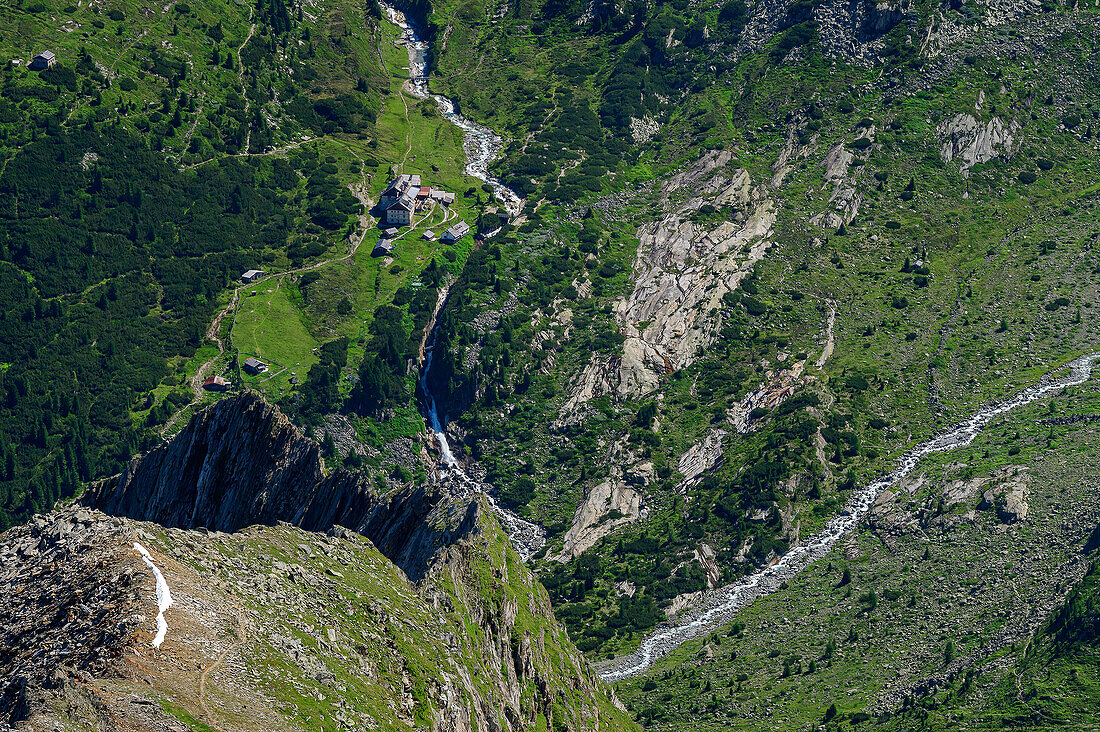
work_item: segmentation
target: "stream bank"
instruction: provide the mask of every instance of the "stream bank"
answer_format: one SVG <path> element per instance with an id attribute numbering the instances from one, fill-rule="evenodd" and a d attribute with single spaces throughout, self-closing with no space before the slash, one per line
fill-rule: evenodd
<path id="1" fill-rule="evenodd" d="M 739 610 L 758 598 L 776 591 L 781 584 L 828 554 L 835 543 L 854 530 L 873 505 L 879 494 L 911 473 L 924 456 L 968 446 L 984 427 L 994 418 L 1065 388 L 1083 383 L 1090 378 L 1095 361 L 1100 360 L 1100 352 L 1082 356 L 1067 364 L 1068 374 L 1057 378 L 1049 375 L 1005 401 L 983 408 L 967 420 L 939 434 L 900 456 L 895 469 L 859 490 L 837 516 L 828 522 L 823 530 L 789 551 L 775 563 L 731 584 L 706 593 L 694 607 L 682 613 L 673 623 L 660 626 L 645 638 L 637 650 L 632 653 L 599 665 L 598 672 L 605 681 L 614 682 L 641 674 L 655 662 L 686 642 L 702 637 L 718 626 L 732 619 Z"/>
<path id="2" fill-rule="evenodd" d="M 446 431 L 447 415 L 446 404 L 439 405 L 432 390 L 432 363 L 438 334 L 440 314 L 447 305 L 449 287 L 442 287 L 437 306 L 428 325 L 428 335 L 422 354 L 417 392 L 427 427 L 439 449 L 438 480 L 458 495 L 482 494 L 523 560 L 527 560 L 545 545 L 545 531 L 539 526 L 498 505 L 494 499 L 492 486 L 476 479 L 467 472 L 452 453 Z M 402 31 L 401 42 L 408 51 L 410 79 L 404 84 L 410 93 L 421 98 L 434 100 L 444 118 L 464 131 L 464 149 L 467 159 L 466 174 L 487 183 L 511 217 L 519 215 L 524 201 L 488 171 L 488 166 L 503 150 L 504 140 L 490 129 L 464 117 L 453 100 L 429 90 L 429 71 L 430 45 L 420 24 L 389 3 L 379 2 L 385 17 Z"/>

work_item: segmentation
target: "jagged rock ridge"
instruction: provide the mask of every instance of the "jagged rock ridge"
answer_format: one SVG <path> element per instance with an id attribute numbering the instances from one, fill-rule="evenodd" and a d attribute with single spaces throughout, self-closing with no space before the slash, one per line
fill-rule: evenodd
<path id="1" fill-rule="evenodd" d="M 171 441 L 135 458 L 121 474 L 94 485 L 85 496 L 82 503 L 113 515 L 158 523 L 166 527 L 195 528 L 232 532 L 251 525 L 283 521 L 310 531 L 326 531 L 340 525 L 366 536 L 413 580 L 421 578 L 434 552 L 476 527 L 477 502 L 451 495 L 440 485 L 407 486 L 380 497 L 361 474 L 337 468 L 326 475 L 318 444 L 304 436 L 281 412 L 254 393 L 246 392 L 221 401 L 193 417 L 189 424 Z"/>
<path id="2" fill-rule="evenodd" d="M 553 618 L 547 594 L 521 562 L 489 510 L 475 513 L 478 529 L 440 550 L 421 582 L 414 586 L 368 541 L 348 530 L 326 536 L 285 525 L 252 526 L 233 533 L 163 528 L 75 506 L 61 509 L 0 535 L 0 714 L 0 727 L 22 730 L 220 730 L 391 729 L 503 732 L 540 729 L 636 730 L 635 726 Z M 166 612 L 167 634 L 160 648 L 150 646 L 157 609 L 153 576 L 134 543 L 147 547 L 171 590 L 174 602 Z"/>

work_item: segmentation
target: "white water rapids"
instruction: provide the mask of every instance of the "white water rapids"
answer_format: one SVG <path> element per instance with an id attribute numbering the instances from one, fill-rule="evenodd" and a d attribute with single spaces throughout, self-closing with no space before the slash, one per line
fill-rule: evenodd
<path id="1" fill-rule="evenodd" d="M 430 389 L 429 376 L 438 327 L 438 321 L 433 327 L 425 353 L 425 358 L 419 382 L 427 421 L 440 450 L 440 466 L 443 477 L 453 480 L 464 493 L 478 493 L 484 495 L 520 557 L 524 562 L 545 545 L 545 531 L 539 526 L 523 519 L 513 512 L 498 505 L 491 493 L 491 486 L 479 482 L 465 472 L 452 453 L 443 423 L 439 413 L 436 401 Z"/>
<path id="2" fill-rule="evenodd" d="M 1037 384 L 1026 388 L 1008 400 L 982 409 L 969 419 L 923 443 L 901 456 L 895 470 L 870 483 L 852 498 L 838 516 L 828 522 L 823 530 L 781 557 L 778 562 L 734 583 L 708 593 L 696 607 L 680 616 L 675 625 L 660 627 L 645 639 L 635 652 L 601 665 L 598 674 L 606 681 L 613 682 L 641 674 L 655 661 L 684 643 L 707 634 L 715 627 L 732 618 L 736 611 L 755 599 L 775 591 L 779 585 L 827 554 L 837 540 L 853 530 L 864 515 L 869 511 L 880 492 L 911 473 L 921 459 L 930 454 L 969 445 L 985 425 L 993 418 L 1065 388 L 1083 383 L 1090 377 L 1094 362 L 1100 358 L 1100 352 L 1079 357 L 1068 365 L 1069 373 L 1059 379 L 1046 376 Z"/>
<path id="3" fill-rule="evenodd" d="M 1087 381 L 1100 352 L 1080 357 L 1068 364 L 1069 374 L 1060 378 L 1044 377 L 1038 384 L 1028 387 L 1007 401 L 981 409 L 968 420 L 923 443 L 901 456 L 895 469 L 859 490 L 836 517 L 829 521 L 823 530 L 786 553 L 778 562 L 732 584 L 707 593 L 697 606 L 680 614 L 674 625 L 661 626 L 646 638 L 635 652 L 601 665 L 598 674 L 609 683 L 641 674 L 655 661 L 686 642 L 705 635 L 755 599 L 774 592 L 780 584 L 827 554 L 838 540 L 853 530 L 870 509 L 880 492 L 911 473 L 923 456 L 968 445 L 991 419 L 1060 390 Z M 410 89 L 417 97 L 434 99 L 445 118 L 465 131 L 464 146 L 467 158 L 466 174 L 488 183 L 513 217 L 522 209 L 522 199 L 488 172 L 488 164 L 503 150 L 503 140 L 491 130 L 460 115 L 453 100 L 430 91 L 428 83 L 428 45 L 413 21 L 384 1 L 380 4 L 388 19 L 403 31 L 402 41 L 409 53 Z M 440 448 L 442 470 L 468 489 L 484 493 L 524 561 L 546 542 L 543 529 L 496 505 L 486 487 L 466 474 L 453 455 L 428 380 L 436 334 L 433 327 L 420 382 L 429 425 Z"/>
<path id="4" fill-rule="evenodd" d="M 464 149 L 467 159 L 466 174 L 488 184 L 511 216 L 517 216 L 522 208 L 523 200 L 488 171 L 488 165 L 500 154 L 504 146 L 503 139 L 489 128 L 474 122 L 460 114 L 454 101 L 442 95 L 431 92 L 428 81 L 428 67 L 429 47 L 416 23 L 389 3 L 379 2 L 388 20 L 402 30 L 402 43 L 408 51 L 410 79 L 408 86 L 412 93 L 422 98 L 435 100 L 442 115 L 450 122 L 464 131 Z"/>
<path id="5" fill-rule="evenodd" d="M 444 117 L 464 131 L 464 148 L 467 158 L 466 173 L 489 184 L 510 215 L 515 216 L 522 210 L 523 199 L 488 172 L 488 164 L 503 150 L 503 140 L 489 129 L 471 121 L 459 114 L 453 101 L 429 90 L 427 63 L 429 44 L 422 39 L 415 25 L 399 10 L 384 1 L 381 6 L 389 21 L 403 30 L 402 41 L 409 53 L 410 90 L 419 97 L 434 99 Z M 437 323 L 432 327 L 419 382 L 427 421 L 440 450 L 440 465 L 442 476 L 453 480 L 462 491 L 484 495 L 521 558 L 525 561 L 545 544 L 545 531 L 539 526 L 523 519 L 511 511 L 498 505 L 491 493 L 491 486 L 480 483 L 464 471 L 451 450 L 445 429 L 445 416 L 441 417 L 436 400 L 430 389 L 429 376 L 438 327 Z M 441 300 L 447 298 L 445 289 L 441 291 Z"/>

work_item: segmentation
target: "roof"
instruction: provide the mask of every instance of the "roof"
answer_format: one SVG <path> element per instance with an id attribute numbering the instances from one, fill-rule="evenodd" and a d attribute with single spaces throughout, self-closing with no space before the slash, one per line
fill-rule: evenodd
<path id="1" fill-rule="evenodd" d="M 421 184 L 421 177 L 419 174 L 415 174 L 408 177 L 408 181 L 411 186 L 415 186 L 419 187 Z"/>
<path id="2" fill-rule="evenodd" d="M 241 276 L 249 278 L 265 274 L 262 270 L 251 269 L 246 271 Z"/>
<path id="3" fill-rule="evenodd" d="M 220 376 L 210 376 L 205 379 L 203 383 L 205 387 L 205 385 L 225 385 L 229 382 L 224 378 Z"/>
<path id="4" fill-rule="evenodd" d="M 456 239 L 466 235 L 470 230 L 469 226 L 465 221 L 460 221 L 448 229 L 444 234 L 446 236 L 450 236 Z"/>
<path id="5" fill-rule="evenodd" d="M 408 211 L 412 211 L 412 206 L 406 199 L 402 198 L 398 198 L 395 202 L 389 205 L 386 210 L 389 211 L 389 210 L 402 209 Z"/>
<path id="6" fill-rule="evenodd" d="M 36 58 L 42 58 L 51 61 L 55 60 L 55 55 L 51 50 L 46 50 L 36 56 Z"/>
<path id="7" fill-rule="evenodd" d="M 418 193 L 418 197 L 426 197 L 430 195 L 431 191 L 430 186 L 420 186 Z"/>
<path id="8" fill-rule="evenodd" d="M 436 234 L 431 230 L 427 230 L 422 233 L 422 238 L 429 240 L 435 239 Z"/>
<path id="9" fill-rule="evenodd" d="M 391 238 L 397 235 L 399 231 L 397 228 L 390 227 L 383 230 L 383 233 L 386 237 Z"/>
<path id="10" fill-rule="evenodd" d="M 402 189 L 395 183 L 389 186 L 382 192 L 381 196 L 387 197 L 391 196 L 396 197 L 401 195 Z"/>
<path id="11" fill-rule="evenodd" d="M 253 367 L 264 366 L 263 362 L 253 357 L 248 357 L 244 362 L 245 366 Z"/>

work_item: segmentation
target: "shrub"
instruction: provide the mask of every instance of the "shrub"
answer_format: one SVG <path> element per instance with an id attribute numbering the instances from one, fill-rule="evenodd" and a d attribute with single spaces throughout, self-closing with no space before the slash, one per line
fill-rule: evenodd
<path id="1" fill-rule="evenodd" d="M 1033 183 L 1037 180 L 1037 176 L 1035 172 L 1025 170 L 1020 172 L 1017 177 L 1020 183 L 1025 185 L 1029 185 Z"/>
<path id="2" fill-rule="evenodd" d="M 865 150 L 871 147 L 872 141 L 866 137 L 862 137 L 854 140 L 850 143 L 850 147 L 859 151 Z"/>
<path id="3" fill-rule="evenodd" d="M 1054 162 L 1052 160 L 1045 158 L 1037 158 L 1036 163 L 1040 170 L 1047 171 L 1051 170 L 1054 166 Z"/>
<path id="4" fill-rule="evenodd" d="M 1063 297 L 1059 297 L 1043 306 L 1049 312 L 1055 312 L 1060 308 L 1068 306 L 1070 303 L 1069 299 Z"/>
<path id="5" fill-rule="evenodd" d="M 766 311 L 766 306 L 759 300 L 751 296 L 742 297 L 742 303 L 749 314 L 755 316 L 763 315 Z"/>

